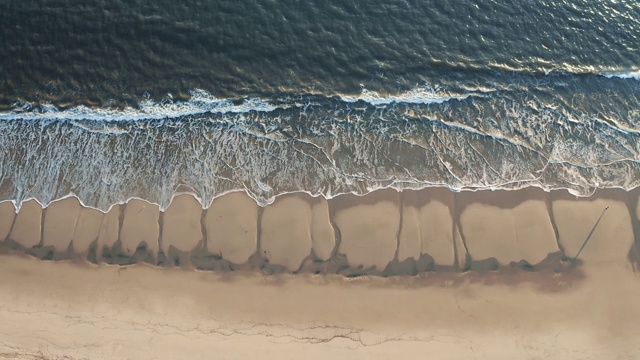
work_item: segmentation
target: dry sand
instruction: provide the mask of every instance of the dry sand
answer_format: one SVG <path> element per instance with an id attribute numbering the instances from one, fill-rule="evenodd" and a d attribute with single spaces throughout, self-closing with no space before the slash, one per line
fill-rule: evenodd
<path id="1" fill-rule="evenodd" d="M 458 359 L 640 359 L 640 304 L 640 281 L 635 274 L 617 266 L 601 267 L 585 278 L 569 273 L 547 273 L 519 282 L 532 274 L 516 271 L 495 276 L 490 275 L 432 273 L 418 277 L 348 279 L 340 276 L 296 275 L 265 276 L 257 273 L 229 274 L 162 269 L 139 265 L 124 268 L 112 266 L 84 266 L 63 262 L 45 262 L 25 257 L 3 255 L 0 264 L 0 359 L 248 359 L 252 358 L 359 359 L 419 358 Z"/>

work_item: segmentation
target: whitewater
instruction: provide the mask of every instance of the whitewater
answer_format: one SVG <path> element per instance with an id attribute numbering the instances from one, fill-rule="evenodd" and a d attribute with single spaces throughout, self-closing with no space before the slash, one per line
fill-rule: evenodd
<path id="1" fill-rule="evenodd" d="M 640 185 L 640 110 L 635 101 L 637 81 L 630 76 L 612 77 L 593 75 L 588 80 L 549 75 L 536 83 L 496 83 L 452 87 L 424 84 L 403 92 L 384 94 L 362 88 L 360 94 L 276 94 L 267 98 L 220 99 L 203 90 L 194 88 L 188 101 L 143 99 L 138 105 L 121 109 L 78 106 L 60 109 L 52 105 L 15 104 L 13 111 L 0 114 L 0 200 L 14 200 L 18 206 L 22 201 L 33 197 L 44 205 L 69 195 L 77 196 L 84 205 L 103 210 L 132 198 L 142 198 L 166 208 L 176 193 L 191 192 L 207 207 L 213 199 L 231 191 L 245 191 L 261 205 L 271 204 L 276 196 L 294 191 L 330 198 L 343 193 L 365 194 L 379 188 L 414 189 L 441 185 L 456 191 L 486 189 L 515 189 L 533 185 L 547 190 L 563 188 L 583 197 L 602 187 L 632 189 Z M 599 90 L 588 94 L 581 90 L 585 81 L 597 84 Z"/>

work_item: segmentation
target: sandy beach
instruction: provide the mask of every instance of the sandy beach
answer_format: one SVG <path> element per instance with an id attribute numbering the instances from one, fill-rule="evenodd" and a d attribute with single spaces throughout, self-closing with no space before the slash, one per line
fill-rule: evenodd
<path id="1" fill-rule="evenodd" d="M 563 190 L 548 192 L 532 187 L 514 191 L 468 191 L 455 193 L 443 188 L 398 191 L 391 189 L 375 191 L 363 196 L 343 195 L 327 200 L 302 193 L 281 195 L 270 205 L 261 207 L 242 191 L 221 196 L 204 208 L 191 194 L 178 194 L 164 212 L 155 204 L 134 197 L 124 204 L 116 204 L 106 213 L 84 206 L 72 195 L 44 207 L 34 199 L 23 202 L 17 212 L 14 203 L 7 201 L 0 203 L 0 234 L 6 245 L 14 251 L 49 259 L 87 260 L 92 263 L 127 264 L 142 262 L 152 265 L 175 266 L 187 269 L 247 269 L 294 273 L 300 272 L 385 275 L 413 275 L 427 271 L 483 271 L 515 266 L 538 270 L 549 266 L 558 268 L 558 261 L 574 258 L 583 246 L 579 261 L 592 264 L 609 263 L 632 266 L 637 263 L 637 234 L 639 219 L 638 191 L 629 192 L 613 189 L 598 190 L 591 197 L 576 197 Z"/>
<path id="2" fill-rule="evenodd" d="M 232 193 L 219 198 L 205 208 L 190 194 L 177 195 L 164 213 L 158 206 L 136 198 L 105 213 L 81 206 L 72 196 L 43 207 L 34 199 L 23 203 L 17 213 L 13 202 L 0 202 L 0 236 L 4 236 L 0 265 L 0 359 L 193 359 L 202 358 L 241 359 L 249 357 L 308 358 L 419 358 L 431 353 L 445 359 L 475 358 L 514 359 L 633 359 L 639 357 L 640 311 L 640 281 L 636 272 L 640 208 L 637 191 L 599 190 L 589 198 L 577 198 L 564 191 L 547 192 L 533 187 L 514 191 L 453 192 L 442 188 L 398 192 L 387 188 L 364 196 L 344 195 L 328 200 L 303 194 L 287 194 L 263 209 L 244 193 Z"/>
<path id="3" fill-rule="evenodd" d="M 257 273 L 239 273 L 197 272 L 137 265 L 126 267 L 50 262 L 14 255 L 2 255 L 0 263 L 0 358 L 14 359 L 240 359 L 259 356 L 266 358 L 354 359 L 421 358 L 426 354 L 434 354 L 443 359 L 477 358 L 508 359 L 634 359 L 640 356 L 637 335 L 640 331 L 640 309 L 636 300 L 640 295 L 640 283 L 636 275 L 621 266 L 600 267 L 584 274 L 524 273 L 520 271 L 484 275 L 428 273 L 415 277 L 366 277 L 351 279 L 338 275 L 265 275 Z"/>

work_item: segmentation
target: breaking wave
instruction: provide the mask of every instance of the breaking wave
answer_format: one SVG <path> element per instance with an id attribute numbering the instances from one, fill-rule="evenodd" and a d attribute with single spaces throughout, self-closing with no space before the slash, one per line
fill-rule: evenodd
<path id="1" fill-rule="evenodd" d="M 622 72 L 620 72 L 602 73 L 603 76 L 610 78 L 617 77 L 615 78 L 628 79 L 633 79 L 640 80 L 640 70 L 636 71 Z"/>
<path id="2" fill-rule="evenodd" d="M 90 108 L 84 105 L 61 110 L 52 105 L 40 105 L 35 107 L 27 103 L 16 103 L 13 111 L 8 113 L 0 113 L 0 120 L 12 120 L 16 119 L 29 120 L 92 120 L 108 122 L 119 121 L 133 121 L 183 117 L 187 116 L 207 114 L 243 113 L 251 111 L 268 112 L 275 110 L 279 107 L 257 98 L 249 98 L 237 103 L 229 99 L 219 99 L 202 89 L 195 89 L 190 92 L 190 100 L 177 102 L 172 100 L 172 96 L 168 95 L 166 101 L 156 102 L 146 99 L 139 102 L 137 107 L 127 107 L 121 110 L 106 108 Z"/>

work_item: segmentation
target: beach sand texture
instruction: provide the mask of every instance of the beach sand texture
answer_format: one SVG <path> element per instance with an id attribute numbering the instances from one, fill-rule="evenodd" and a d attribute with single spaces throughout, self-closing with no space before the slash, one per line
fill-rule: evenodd
<path id="1" fill-rule="evenodd" d="M 122 224 L 119 237 L 124 251 L 127 255 L 133 255 L 138 247 L 144 242 L 148 249 L 155 255 L 159 248 L 159 238 L 160 230 L 158 221 L 160 212 L 158 206 L 143 200 L 137 199 L 132 199 L 124 206 Z"/>
<path id="2" fill-rule="evenodd" d="M 14 204 L 9 201 L 0 202 L 0 239 L 6 239 L 10 232 L 15 219 L 16 214 L 16 210 Z"/>
<path id="3" fill-rule="evenodd" d="M 585 240 L 589 239 L 580 256 L 585 262 L 596 263 L 611 262 L 624 263 L 627 258 L 629 250 L 634 242 L 632 218 L 628 204 L 628 198 L 623 191 L 599 191 L 598 196 L 590 198 L 584 198 L 576 199 L 561 193 L 553 195 L 553 212 L 558 224 L 559 240 L 565 254 L 570 257 L 575 257 Z"/>
<path id="4" fill-rule="evenodd" d="M 122 210 L 122 205 L 116 204 L 106 213 L 103 215 L 98 233 L 97 246 L 97 254 L 100 255 L 105 247 L 113 247 L 119 238 L 120 224 L 120 217 Z"/>
<path id="5" fill-rule="evenodd" d="M 398 242 L 398 233 L 400 229 L 400 208 L 399 193 L 393 190 L 385 190 L 371 193 L 362 197 L 358 198 L 353 195 L 347 195 L 335 198 L 330 203 L 334 221 L 341 235 L 341 241 L 338 251 L 346 256 L 349 265 L 353 267 L 374 268 L 379 271 L 384 270 L 388 263 L 392 261 L 396 253 Z"/>
<path id="6" fill-rule="evenodd" d="M 76 197 L 70 197 L 54 202 L 45 209 L 43 220 L 43 246 L 52 246 L 56 252 L 61 252 L 66 251 L 73 239 L 76 226 L 81 210 L 81 206 Z M 78 243 L 77 246 L 82 246 L 83 244 Z"/>
<path id="7" fill-rule="evenodd" d="M 262 208 L 243 192 L 231 193 L 218 198 L 205 210 L 192 194 L 176 195 L 164 213 L 156 205 L 140 199 L 132 199 L 125 204 L 113 206 L 106 214 L 83 207 L 74 196 L 54 202 L 44 209 L 36 200 L 25 201 L 16 215 L 13 203 L 4 201 L 0 206 L 0 235 L 22 250 L 48 248 L 55 254 L 71 251 L 83 260 L 94 247 L 97 262 L 109 260 L 116 253 L 135 262 L 142 260 L 155 264 L 160 255 L 179 257 L 177 264 L 189 267 L 190 253 L 206 251 L 215 261 L 258 268 L 267 264 L 278 266 L 292 273 L 301 270 L 306 259 L 314 263 L 347 262 L 331 269 L 357 269 L 361 273 L 393 275 L 407 273 L 407 263 L 420 264 L 413 267 L 412 273 L 434 269 L 487 270 L 516 265 L 534 267 L 547 266 L 551 257 L 573 259 L 586 241 L 579 258 L 583 262 L 629 264 L 636 237 L 633 223 L 638 221 L 637 194 L 618 190 L 600 190 L 588 198 L 578 198 L 564 191 L 546 192 L 535 187 L 514 191 L 484 191 L 455 193 L 443 188 L 398 192 L 391 189 L 374 192 L 364 196 L 341 195 L 329 200 L 298 193 L 277 197 L 274 203 Z M 106 259 L 100 258 L 106 249 Z"/>
<path id="8" fill-rule="evenodd" d="M 41 240 L 42 224 L 42 208 L 39 202 L 32 199 L 26 201 L 21 204 L 20 211 L 15 215 L 15 219 L 8 238 L 25 248 L 30 248 L 39 245 Z"/>
<path id="9" fill-rule="evenodd" d="M 0 359 L 209 359 L 213 351 L 220 359 L 269 358 L 318 358 L 351 359 L 420 358 L 427 354 L 440 354 L 442 359 L 485 357 L 499 359 L 632 359 L 640 357 L 640 283 L 635 272 L 640 214 L 638 191 L 600 190 L 588 198 L 578 198 L 564 191 L 546 192 L 533 187 L 515 191 L 484 191 L 455 193 L 443 188 L 399 191 L 388 189 L 363 196 L 341 195 L 329 200 L 302 194 L 285 194 L 263 209 L 242 191 L 220 196 L 206 209 L 191 195 L 180 193 L 163 213 L 156 205 L 137 198 L 114 206 L 106 213 L 83 206 L 72 196 L 43 208 L 35 199 L 24 202 L 17 213 L 13 202 L 0 202 L 0 339 Z M 41 261 L 38 257 L 76 261 Z"/>
<path id="10" fill-rule="evenodd" d="M 446 189 L 433 188 L 432 191 L 418 191 L 410 190 L 402 192 L 403 206 L 403 220 L 399 240 L 398 260 L 403 261 L 411 254 L 414 259 L 425 254 L 430 255 L 436 265 L 453 266 L 455 262 L 454 239 L 454 221 L 453 217 L 454 203 L 454 194 Z"/>
<path id="11" fill-rule="evenodd" d="M 181 252 L 188 252 L 194 249 L 203 239 L 201 220 L 202 214 L 202 208 L 200 204 L 193 196 L 183 194 L 175 197 L 170 205 L 164 213 L 162 227 L 162 237 L 161 242 L 163 252 L 168 253 L 171 246 Z"/>
<path id="12" fill-rule="evenodd" d="M 73 238 L 74 251 L 79 254 L 86 254 L 88 251 L 91 244 L 98 239 L 102 222 L 104 217 L 103 213 L 95 209 L 82 207 L 80 212 L 74 233 Z"/>
<path id="13" fill-rule="evenodd" d="M 467 193 L 461 193 L 457 196 L 460 215 L 460 224 L 468 250 L 472 259 L 483 260 L 494 258 L 502 266 L 523 260 L 532 265 L 542 262 L 549 254 L 560 250 L 556 241 L 548 206 L 547 195 L 544 191 L 534 188 L 530 188 L 519 191 L 513 192 L 504 191 Z"/>
<path id="14" fill-rule="evenodd" d="M 258 205 L 243 192 L 235 192 L 215 199 L 206 212 L 204 223 L 207 234 L 207 247 L 208 251 L 221 257 L 234 264 L 244 264 L 257 250 Z"/>
<path id="15" fill-rule="evenodd" d="M 0 359 L 210 359 L 283 358 L 382 359 L 397 358 L 418 359 L 432 353 L 440 359 L 472 359 L 478 357 L 498 359 L 636 359 L 640 354 L 637 340 L 640 332 L 640 283 L 633 273 L 617 266 L 600 267 L 586 275 L 580 272 L 528 272 L 517 269 L 497 274 L 433 272 L 414 277 L 369 277 L 349 278 L 339 275 L 236 273 L 184 271 L 176 268 L 155 268 L 141 264 L 126 267 L 45 261 L 13 254 L 0 257 Z"/>
<path id="16" fill-rule="evenodd" d="M 292 271 L 298 270 L 305 258 L 309 256 L 312 247 L 311 226 L 313 213 L 309 202 L 304 195 L 279 197 L 273 204 L 264 209 L 261 219 L 260 231 L 261 235 L 260 252 L 265 259 L 274 264 L 283 266 Z"/>

